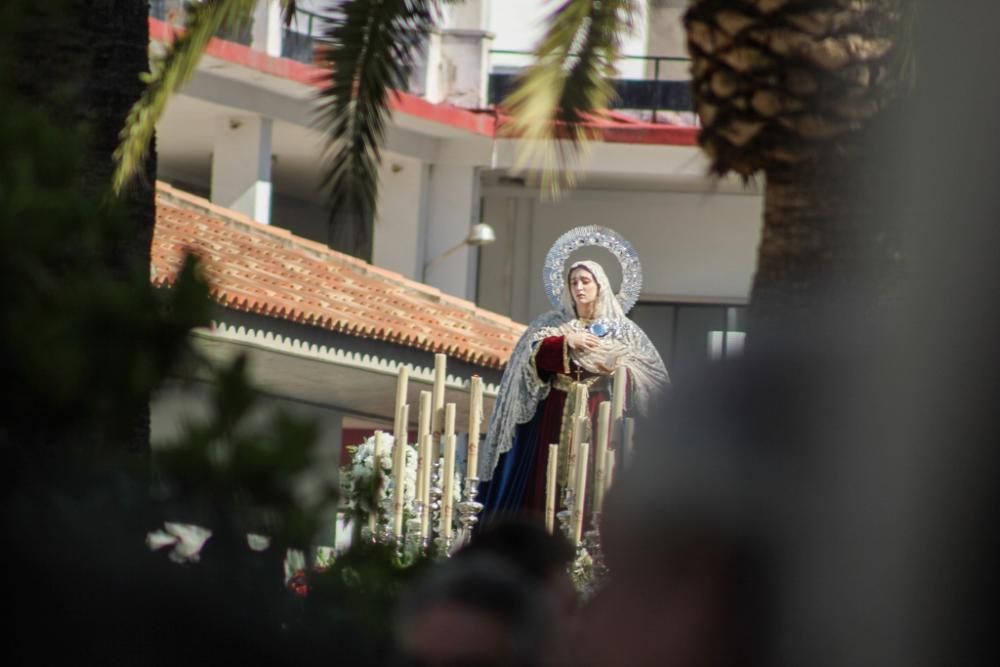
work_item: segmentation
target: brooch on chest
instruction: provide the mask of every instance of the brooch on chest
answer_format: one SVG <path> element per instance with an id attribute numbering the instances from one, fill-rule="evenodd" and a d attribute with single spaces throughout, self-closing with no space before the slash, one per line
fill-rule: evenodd
<path id="1" fill-rule="evenodd" d="M 620 327 L 619 323 L 611 320 L 603 319 L 599 319 L 590 323 L 586 328 L 589 333 L 602 338 L 610 335 L 613 338 L 617 338 L 620 333 Z"/>

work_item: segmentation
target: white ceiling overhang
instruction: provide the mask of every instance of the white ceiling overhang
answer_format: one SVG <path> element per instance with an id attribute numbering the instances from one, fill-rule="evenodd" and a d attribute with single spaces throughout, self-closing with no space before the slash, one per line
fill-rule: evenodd
<path id="1" fill-rule="evenodd" d="M 334 408 L 354 416 L 392 422 L 398 372 L 403 363 L 389 355 L 363 351 L 363 342 L 348 349 L 280 334 L 271 329 L 216 321 L 211 329 L 199 329 L 191 333 L 195 347 L 210 360 L 219 363 L 230 362 L 241 354 L 247 357 L 249 378 L 265 394 Z M 456 418 L 459 425 L 468 424 L 468 389 L 471 372 L 465 367 L 449 369 L 446 380 L 446 402 L 456 402 Z M 427 354 L 430 364 L 410 363 L 408 393 L 411 426 L 417 425 L 420 391 L 431 391 L 433 383 L 433 356 Z M 498 386 L 487 379 L 484 383 L 484 413 L 490 415 Z M 389 347 L 384 344 L 373 347 Z"/>

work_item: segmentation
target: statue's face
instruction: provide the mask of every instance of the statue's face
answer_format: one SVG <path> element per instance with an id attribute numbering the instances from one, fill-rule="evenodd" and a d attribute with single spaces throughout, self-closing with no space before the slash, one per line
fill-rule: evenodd
<path id="1" fill-rule="evenodd" d="M 568 280 L 570 293 L 576 306 L 586 306 L 595 303 L 599 291 L 599 287 L 595 278 L 591 272 L 585 268 L 579 267 L 571 271 Z"/>

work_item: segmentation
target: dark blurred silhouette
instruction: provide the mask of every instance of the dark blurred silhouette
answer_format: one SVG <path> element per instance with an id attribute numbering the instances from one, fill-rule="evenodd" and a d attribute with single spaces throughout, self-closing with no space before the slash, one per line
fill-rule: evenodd
<path id="1" fill-rule="evenodd" d="M 534 667 L 553 664 L 554 650 L 552 631 L 556 618 L 549 598 L 509 562 L 485 553 L 447 561 L 432 569 L 405 594 L 401 601 L 396 624 L 400 665 L 411 667 Z"/>
<path id="2" fill-rule="evenodd" d="M 770 412 L 781 392 L 764 393 L 744 375 L 719 371 L 696 386 L 675 387 L 672 397 L 654 413 L 658 417 L 645 423 L 638 434 L 635 464 L 619 476 L 606 498 L 601 528 L 605 560 L 611 573 L 606 583 L 584 607 L 574 642 L 576 665 L 670 665 L 674 667 L 766 664 L 763 645 L 768 639 L 770 563 L 767 557 L 769 530 L 764 505 L 770 466 L 774 433 L 789 426 Z"/>
<path id="3" fill-rule="evenodd" d="M 974 0 L 961 3 L 923 3 L 909 47 L 918 54 L 918 89 L 878 138 L 876 168 L 897 175 L 878 206 L 902 244 L 905 277 L 880 295 L 848 291 L 832 276 L 830 298 L 815 302 L 808 327 L 789 317 L 765 344 L 748 332 L 746 359 L 708 374 L 697 383 L 674 387 L 674 402 L 640 433 L 634 467 L 618 476 L 607 500 L 602 532 L 612 579 L 585 612 L 580 654 L 593 665 L 907 665 L 992 665 L 1000 663 L 993 619 L 997 596 L 996 538 L 1000 376 L 1000 264 L 995 256 L 1000 245 L 1000 136 L 993 129 L 1000 110 L 1000 88 L 992 84 L 998 63 L 991 34 L 996 3 Z"/>
<path id="4" fill-rule="evenodd" d="M 568 620 L 576 608 L 577 595 L 567 568 L 574 558 L 574 550 L 566 538 L 559 533 L 549 534 L 541 522 L 525 518 L 509 517 L 488 524 L 474 534 L 470 542 L 456 553 L 456 558 L 478 557 L 483 554 L 493 555 L 510 563 L 524 575 L 543 588 L 551 597 L 552 602 L 561 619 Z"/>

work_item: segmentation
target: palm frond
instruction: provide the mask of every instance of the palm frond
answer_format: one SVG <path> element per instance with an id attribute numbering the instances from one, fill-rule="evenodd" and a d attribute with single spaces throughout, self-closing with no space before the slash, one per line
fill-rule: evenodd
<path id="1" fill-rule="evenodd" d="M 283 23 L 287 27 L 291 26 L 294 21 L 297 10 L 297 5 L 296 0 L 281 0 L 282 14 Z"/>
<path id="2" fill-rule="evenodd" d="M 334 9 L 319 50 L 323 65 L 329 70 L 329 77 L 320 94 L 320 127 L 327 135 L 325 185 L 329 194 L 332 220 L 340 210 L 350 210 L 363 215 L 346 216 L 342 224 L 362 224 L 364 213 L 373 214 L 376 204 L 381 143 L 384 137 L 392 90 L 406 90 L 418 50 L 422 47 L 438 15 L 439 0 L 347 0 Z"/>
<path id="3" fill-rule="evenodd" d="M 611 80 L 615 72 L 615 64 L 621 56 L 622 38 L 632 30 L 635 15 L 639 10 L 635 0 L 565 0 L 549 15 L 547 32 L 535 50 L 535 61 L 519 78 L 517 87 L 502 104 L 511 112 L 510 132 L 521 139 L 516 169 L 535 168 L 541 171 L 543 188 L 556 195 L 562 184 L 572 185 L 575 178 L 571 167 L 590 137 L 586 124 L 592 117 L 605 111 L 616 95 Z"/>
<path id="4" fill-rule="evenodd" d="M 188 4 L 184 29 L 162 55 L 156 57 L 152 60 L 149 74 L 144 77 L 146 89 L 130 110 L 120 136 L 121 141 L 114 154 L 117 165 L 112 181 L 112 190 L 119 193 L 137 173 L 144 159 L 157 122 L 161 117 L 169 98 L 190 78 L 210 40 L 222 28 L 235 28 L 250 22 L 257 0 L 205 0 L 201 2 Z"/>

